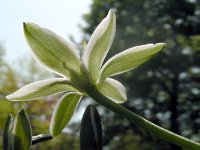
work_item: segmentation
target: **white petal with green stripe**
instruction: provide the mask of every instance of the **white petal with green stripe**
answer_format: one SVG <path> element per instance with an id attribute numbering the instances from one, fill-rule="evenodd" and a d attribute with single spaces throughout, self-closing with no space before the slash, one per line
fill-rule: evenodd
<path id="1" fill-rule="evenodd" d="M 14 101 L 21 101 L 32 100 L 46 96 L 66 91 L 78 91 L 71 85 L 70 81 L 64 78 L 51 78 L 53 79 L 48 79 L 34 82 L 27 85 L 26 85 L 17 91 L 12 94 L 7 96 L 7 99 Z"/>
<path id="2" fill-rule="evenodd" d="M 32 51 L 31 51 L 35 59 L 44 66 L 53 71 L 63 76 L 70 78 L 71 71 L 72 72 L 79 72 L 80 70 L 80 61 L 79 57 L 76 52 L 76 51 L 72 45 L 61 37 L 49 30 L 32 23 L 24 23 L 24 33 L 27 40 L 30 46 Z"/>
<path id="3" fill-rule="evenodd" d="M 72 117 L 78 105 L 80 100 L 82 97 L 82 95 L 78 95 L 80 94 L 70 92 L 61 97 L 61 98 L 56 105 L 54 109 L 53 114 L 51 120 L 50 127 L 50 131 L 51 135 L 55 137 L 56 136 L 61 133 L 64 128 L 68 123 Z"/>
<path id="4" fill-rule="evenodd" d="M 117 74 L 122 73 L 129 70 L 133 69 L 147 61 L 149 59 L 157 53 L 164 48 L 165 44 L 163 43 L 158 43 L 156 44 L 150 44 L 133 47 L 126 50 L 116 55 L 107 61 L 104 65 L 101 72 L 101 78 L 102 80 L 110 76 Z"/>
<path id="5" fill-rule="evenodd" d="M 100 24 L 97 27 L 92 35 L 84 52 L 83 57 L 83 61 L 88 69 L 89 72 L 92 79 L 92 81 L 96 82 L 99 76 L 100 70 L 100 68 L 107 53 L 113 41 L 115 35 L 116 25 L 116 18 L 114 13 L 113 10 L 110 10 L 106 18 L 104 18 Z"/>
<path id="6" fill-rule="evenodd" d="M 117 103 L 122 103 L 126 101 L 127 100 L 126 91 L 125 87 L 118 81 L 110 78 L 107 78 L 106 80 L 102 82 L 100 88 L 99 86 L 99 91 L 105 96 Z"/>

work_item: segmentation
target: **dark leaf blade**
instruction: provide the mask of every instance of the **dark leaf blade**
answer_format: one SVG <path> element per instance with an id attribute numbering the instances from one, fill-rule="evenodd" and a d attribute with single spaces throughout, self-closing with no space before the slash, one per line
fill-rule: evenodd
<path id="1" fill-rule="evenodd" d="M 100 117 L 96 108 L 90 105 L 86 108 L 86 109 L 83 116 L 81 123 L 80 136 L 80 149 L 83 150 L 93 150 L 93 149 L 97 150 L 101 150 L 102 148 L 102 129 Z"/>
<path id="2" fill-rule="evenodd" d="M 3 136 L 3 150 L 11 150 L 12 148 L 12 131 L 13 125 L 14 121 L 13 123 L 14 120 L 12 115 L 10 114 L 7 119 L 4 129 Z"/>
<path id="3" fill-rule="evenodd" d="M 16 149 L 23 150 L 29 150 L 32 143 L 32 132 L 30 123 L 28 118 L 27 115 L 23 109 L 17 114 L 17 115 L 15 119 L 14 120 L 14 124 L 13 128 L 12 133 L 14 137 L 13 138 L 13 149 L 16 150 L 14 149 L 18 150 Z"/>

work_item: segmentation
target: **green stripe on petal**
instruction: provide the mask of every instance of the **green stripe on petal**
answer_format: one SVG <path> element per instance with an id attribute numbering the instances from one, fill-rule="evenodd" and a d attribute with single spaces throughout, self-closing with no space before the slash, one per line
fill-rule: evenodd
<path id="1" fill-rule="evenodd" d="M 115 35 L 116 25 L 116 18 L 114 13 L 113 10 L 110 10 L 106 18 L 104 18 L 100 24 L 97 27 L 91 37 L 89 41 L 85 51 L 84 50 L 83 58 L 82 58 L 90 74 L 91 78 L 93 82 L 97 82 L 100 72 L 100 68 L 107 53 L 113 41 Z"/>
<path id="2" fill-rule="evenodd" d="M 126 91 L 125 87 L 118 81 L 110 78 L 107 78 L 105 81 L 101 82 L 101 84 L 99 88 L 98 88 L 101 93 L 105 96 L 117 103 L 122 103 L 126 101 L 127 100 Z"/>
<path id="3" fill-rule="evenodd" d="M 116 55 L 107 61 L 103 67 L 101 71 L 101 80 L 103 80 L 110 76 L 117 74 L 119 74 L 129 70 L 133 69 L 137 67 L 145 62 L 157 53 L 164 48 L 165 44 L 163 43 L 159 43 L 155 44 L 150 44 L 138 46 L 131 48 L 128 49 Z"/>
<path id="4" fill-rule="evenodd" d="M 7 96 L 7 99 L 13 101 L 21 101 L 32 100 L 46 96 L 66 91 L 78 91 L 71 85 L 70 81 L 64 78 L 51 78 L 53 79 L 48 79 L 34 82 L 27 85 L 26 85 L 17 91 L 12 94 Z"/>
<path id="5" fill-rule="evenodd" d="M 58 102 L 55 107 L 53 113 L 51 120 L 50 127 L 50 132 L 53 137 L 54 137 L 61 133 L 64 128 L 68 123 L 72 117 L 78 105 L 80 100 L 82 97 L 82 95 L 78 95 L 77 93 L 68 93 L 63 96 L 62 97 Z"/>
<path id="6" fill-rule="evenodd" d="M 75 51 L 75 50 L 71 44 L 70 44 L 61 37 L 57 35 L 51 31 L 47 29 L 39 27 L 39 26 L 32 23 L 24 23 L 24 30 L 25 36 L 30 46 L 32 51 L 31 51 L 35 59 L 44 66 L 60 75 L 67 77 L 70 79 L 70 71 L 74 72 L 80 72 L 80 61 L 78 56 Z"/>

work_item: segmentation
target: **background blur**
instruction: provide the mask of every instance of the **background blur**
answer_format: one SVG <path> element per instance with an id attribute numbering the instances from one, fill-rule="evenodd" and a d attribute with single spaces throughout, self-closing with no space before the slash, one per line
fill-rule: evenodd
<path id="1" fill-rule="evenodd" d="M 31 21 L 50 29 L 66 38 L 71 39 L 79 48 L 83 40 L 87 41 L 97 25 L 107 15 L 109 8 L 115 8 L 117 19 L 117 31 L 115 39 L 110 52 L 108 58 L 115 54 L 132 46 L 150 43 L 165 42 L 167 46 L 166 50 L 155 57 L 140 67 L 128 73 L 114 77 L 121 81 L 126 85 L 128 100 L 124 106 L 157 124 L 179 134 L 198 142 L 200 142 L 200 53 L 200 1 L 196 0 L 123 0 L 95 0 L 67 2 L 61 1 L 28 1 L 23 0 L 16 2 L 9 0 L 6 2 L 0 2 L 0 34 L 0 118 L 0 148 L 2 143 L 3 126 L 9 113 L 15 114 L 22 106 L 27 111 L 31 120 L 34 135 L 48 132 L 49 123 L 53 107 L 59 97 L 48 97 L 42 100 L 38 100 L 24 103 L 9 102 L 5 100 L 5 95 L 11 93 L 27 83 L 54 76 L 40 67 L 28 54 L 28 47 L 23 37 L 22 24 L 23 21 Z M 101 116 L 103 127 L 103 142 L 105 150 L 115 150 L 119 149 L 128 150 L 181 150 L 180 148 L 159 139 L 149 134 L 106 109 L 96 104 Z M 85 100 L 81 104 L 75 120 L 64 131 L 64 133 L 53 140 L 34 146 L 32 150 L 60 150 L 65 149 L 74 150 L 79 149 L 79 130 L 81 114 L 87 104 L 92 102 L 89 100 Z"/>

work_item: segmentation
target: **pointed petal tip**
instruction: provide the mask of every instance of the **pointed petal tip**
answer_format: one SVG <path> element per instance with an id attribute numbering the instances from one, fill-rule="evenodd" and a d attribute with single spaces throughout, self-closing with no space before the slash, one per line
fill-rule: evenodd
<path id="1" fill-rule="evenodd" d="M 108 15 L 112 15 L 116 13 L 115 12 L 114 9 L 110 9 L 108 13 Z"/>
<path id="2" fill-rule="evenodd" d="M 23 22 L 23 26 L 24 34 L 26 32 L 27 28 L 27 22 Z"/>
<path id="3" fill-rule="evenodd" d="M 33 24 L 29 22 L 23 22 L 23 28 L 26 29 L 28 25 Z"/>
<path id="4" fill-rule="evenodd" d="M 161 48 L 162 51 L 166 46 L 166 43 L 164 43 L 160 42 L 162 43 L 157 43 L 154 45 Z"/>
<path id="5" fill-rule="evenodd" d="M 15 97 L 15 93 L 13 93 L 11 94 L 6 96 L 6 99 L 10 101 L 18 101 L 16 95 Z"/>
<path id="6" fill-rule="evenodd" d="M 116 20 L 115 12 L 114 9 L 110 9 L 106 18 L 109 17 L 107 18 L 114 19 L 114 22 L 116 22 L 115 20 Z M 117 23 L 113 23 L 115 24 Z M 115 26 L 116 26 L 117 25 L 115 25 Z"/>
<path id="7" fill-rule="evenodd" d="M 31 23 L 27 22 L 23 22 L 23 30 L 25 35 L 26 35 L 29 29 Z"/>
<path id="8" fill-rule="evenodd" d="M 36 24 L 31 22 L 23 22 L 23 27 L 24 31 L 27 31 L 29 28 L 34 27 L 38 27 L 40 26 Z"/>
<path id="9" fill-rule="evenodd" d="M 23 26 L 32 25 L 30 24 L 35 25 L 37 25 L 35 23 L 27 22 L 23 22 Z"/>
<path id="10" fill-rule="evenodd" d="M 11 100 L 12 98 L 12 94 L 8 95 L 6 97 L 7 100 Z"/>

